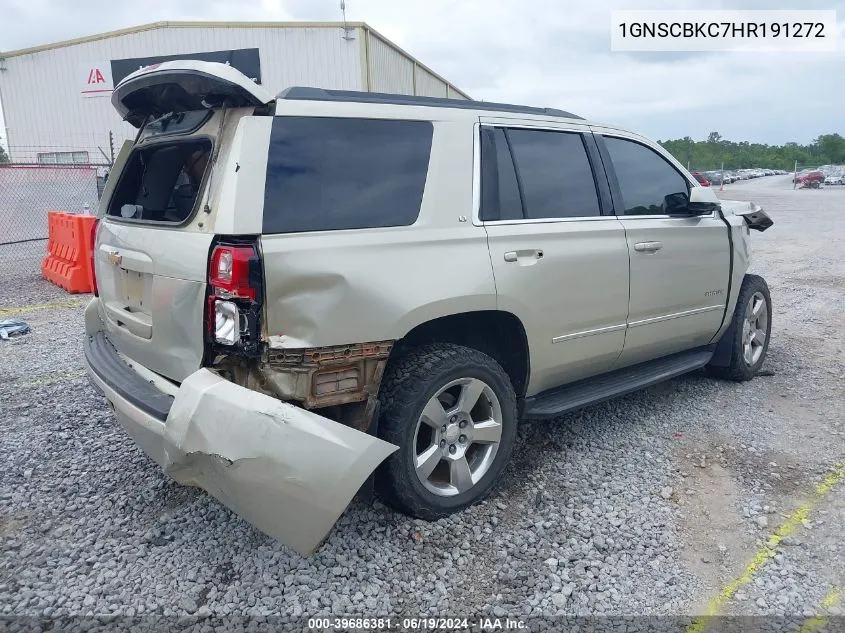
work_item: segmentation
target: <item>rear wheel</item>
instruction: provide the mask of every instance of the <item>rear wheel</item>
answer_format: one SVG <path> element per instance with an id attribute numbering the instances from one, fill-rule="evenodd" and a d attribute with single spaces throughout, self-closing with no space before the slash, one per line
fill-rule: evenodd
<path id="1" fill-rule="evenodd" d="M 379 436 L 400 448 L 381 465 L 376 481 L 376 489 L 384 500 L 401 511 L 423 519 L 433 520 L 460 510 L 482 499 L 502 476 L 513 448 L 517 419 L 516 397 L 508 376 L 495 360 L 477 350 L 453 344 L 435 344 L 413 350 L 391 364 L 383 380 L 379 398 L 380 406 Z"/>
<path id="2" fill-rule="evenodd" d="M 754 377 L 760 369 L 767 353 L 771 330 L 771 300 L 768 287 L 764 279 L 756 275 L 746 275 L 739 293 L 731 328 L 725 335 L 732 336 L 729 362 L 727 366 L 708 366 L 708 372 L 717 377 L 738 381 L 747 381 Z"/>

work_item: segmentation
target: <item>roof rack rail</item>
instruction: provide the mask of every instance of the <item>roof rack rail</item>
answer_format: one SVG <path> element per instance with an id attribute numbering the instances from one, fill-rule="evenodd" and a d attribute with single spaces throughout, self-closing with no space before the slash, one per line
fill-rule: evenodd
<path id="1" fill-rule="evenodd" d="M 546 108 L 470 100 L 372 92 L 338 90 L 310 87 L 294 86 L 284 90 L 277 95 L 278 99 L 296 100 L 333 101 L 438 107 L 508 112 L 527 114 L 542 115 L 576 119 L 583 119 L 583 117 L 555 108 Z"/>

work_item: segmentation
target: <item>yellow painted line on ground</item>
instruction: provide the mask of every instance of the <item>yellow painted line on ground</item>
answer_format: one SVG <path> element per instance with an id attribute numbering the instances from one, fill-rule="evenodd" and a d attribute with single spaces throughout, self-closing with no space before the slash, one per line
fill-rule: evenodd
<path id="1" fill-rule="evenodd" d="M 0 316 L 11 314 L 16 314 L 60 308 L 70 308 L 81 307 L 85 305 L 88 301 L 76 299 L 78 300 L 70 300 L 53 302 L 49 303 L 23 306 L 18 306 L 6 308 L 0 308 Z"/>
<path id="2" fill-rule="evenodd" d="M 819 615 L 811 618 L 804 622 L 800 628 L 798 633 L 810 633 L 825 628 L 829 621 L 828 615 Z M 822 599 L 821 604 L 822 608 L 828 609 L 839 604 L 843 596 L 843 590 L 840 588 L 834 588 Z"/>
<path id="3" fill-rule="evenodd" d="M 711 619 L 717 615 L 728 601 L 732 598 L 740 588 L 751 581 L 756 573 L 772 558 L 776 555 L 778 546 L 783 538 L 791 535 L 802 525 L 806 523 L 812 510 L 831 490 L 835 485 L 845 479 L 845 462 L 836 465 L 826 473 L 821 483 L 816 486 L 809 501 L 795 510 L 782 525 L 778 527 L 756 554 L 746 567 L 741 575 L 729 583 L 713 598 L 709 601 L 704 613 L 687 628 L 686 633 L 702 633 L 707 627 Z"/>
<path id="4" fill-rule="evenodd" d="M 825 609 L 838 605 L 841 600 L 843 596 L 842 588 L 834 588 L 822 601 L 822 605 Z"/>

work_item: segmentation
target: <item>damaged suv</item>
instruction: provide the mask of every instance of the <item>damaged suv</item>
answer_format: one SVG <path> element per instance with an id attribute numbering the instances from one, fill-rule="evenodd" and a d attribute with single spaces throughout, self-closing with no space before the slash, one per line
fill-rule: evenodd
<path id="1" fill-rule="evenodd" d="M 274 97 L 228 65 L 178 60 L 140 70 L 118 84 L 111 101 L 125 119 L 140 129 L 136 140 L 122 148 L 101 202 L 93 249 L 97 294 L 86 309 L 85 355 L 91 379 L 109 400 L 121 425 L 168 474 L 181 483 L 200 486 L 263 531 L 305 554 L 319 546 L 357 491 L 369 480 L 386 503 L 419 518 L 434 519 L 465 508 L 487 494 L 504 472 L 521 418 L 547 418 L 701 368 L 734 381 L 752 379 L 765 359 L 771 328 L 771 302 L 765 281 L 748 274 L 750 228 L 764 230 L 772 222 L 756 205 L 719 201 L 658 145 L 635 134 L 557 110 L 444 99 L 295 88 Z"/>

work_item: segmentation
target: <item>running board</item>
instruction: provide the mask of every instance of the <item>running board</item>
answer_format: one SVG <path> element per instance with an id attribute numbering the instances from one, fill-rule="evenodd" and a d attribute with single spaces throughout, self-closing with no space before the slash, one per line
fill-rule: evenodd
<path id="1" fill-rule="evenodd" d="M 655 384 L 696 370 L 706 365 L 713 356 L 713 346 L 708 346 L 657 359 L 545 391 L 526 399 L 525 403 L 524 418 L 543 419 L 556 417 L 563 413 L 601 402 L 611 398 L 627 394 Z"/>

